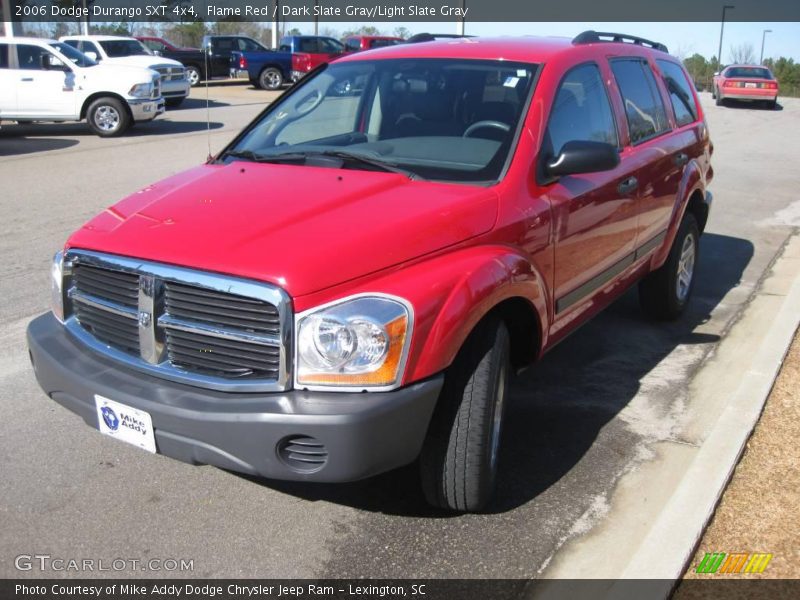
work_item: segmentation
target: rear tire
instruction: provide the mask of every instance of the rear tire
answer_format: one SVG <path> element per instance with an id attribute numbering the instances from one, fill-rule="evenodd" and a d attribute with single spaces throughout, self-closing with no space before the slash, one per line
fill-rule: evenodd
<path id="1" fill-rule="evenodd" d="M 499 318 L 491 317 L 481 322 L 470 335 L 446 374 L 445 381 L 420 457 L 421 482 L 426 499 L 433 506 L 461 512 L 475 512 L 484 508 L 494 493 L 502 419 L 508 391 L 510 363 L 510 338 L 506 326 Z"/>
<path id="2" fill-rule="evenodd" d="M 699 230 L 696 219 L 693 214 L 687 212 L 684 216 L 666 261 L 660 268 L 647 275 L 639 284 L 639 295 L 640 305 L 647 314 L 658 320 L 673 320 L 680 316 L 686 308 L 694 286 L 696 268 L 699 256 Z"/>
<path id="3" fill-rule="evenodd" d="M 767 108 L 771 110 L 777 110 L 778 107 L 777 98 L 775 99 L 767 102 Z"/>
<path id="4" fill-rule="evenodd" d="M 119 99 L 112 97 L 101 97 L 92 102 L 87 111 L 87 122 L 94 133 L 101 137 L 114 137 L 123 134 L 128 128 L 132 120 L 126 106 Z"/>
<path id="5" fill-rule="evenodd" d="M 723 97 L 722 99 L 718 90 L 717 90 L 715 94 L 712 96 L 715 98 L 715 102 L 716 106 L 723 106 L 723 101 L 724 103 Z"/>
<path id="6" fill-rule="evenodd" d="M 265 90 L 274 91 L 280 89 L 283 84 L 283 77 L 279 69 L 270 67 L 262 71 L 259 76 L 259 87 Z"/>

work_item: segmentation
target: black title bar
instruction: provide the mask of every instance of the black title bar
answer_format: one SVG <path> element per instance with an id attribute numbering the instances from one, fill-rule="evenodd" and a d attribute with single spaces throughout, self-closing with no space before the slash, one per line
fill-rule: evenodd
<path id="1" fill-rule="evenodd" d="M 471 22 L 580 22 L 588 21 L 663 22 L 719 22 L 725 2 L 712 0 L 479 0 L 111 0 L 10 0 L 12 14 L 10 20 L 34 22 L 78 22 L 88 17 L 90 22 L 128 22 L 255 21 L 266 22 L 278 19 L 293 22 L 440 22 L 464 20 Z M 726 12 L 726 21 L 757 22 L 800 21 L 800 0 L 735 0 L 735 8 Z"/>

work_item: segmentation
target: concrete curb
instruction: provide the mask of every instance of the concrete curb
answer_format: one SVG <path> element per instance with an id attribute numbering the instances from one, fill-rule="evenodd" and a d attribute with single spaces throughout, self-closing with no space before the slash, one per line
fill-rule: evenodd
<path id="1" fill-rule="evenodd" d="M 760 344 L 752 350 L 749 366 L 740 373 L 738 387 L 697 453 L 681 481 L 624 569 L 619 575 L 620 579 L 648 578 L 674 580 L 680 578 L 722 495 L 761 413 L 800 322 L 800 238 L 795 236 L 786 247 L 759 293 L 773 296 L 784 295 L 773 287 L 776 278 L 789 284 L 780 307 Z M 613 586 L 609 595 L 614 596 Z"/>

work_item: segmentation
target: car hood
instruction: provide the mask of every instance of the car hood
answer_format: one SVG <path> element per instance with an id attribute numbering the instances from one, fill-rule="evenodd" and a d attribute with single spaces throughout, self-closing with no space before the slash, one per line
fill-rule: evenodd
<path id="1" fill-rule="evenodd" d="M 497 220 L 497 194 L 490 188 L 409 180 L 400 174 L 302 166 L 234 162 L 227 165 L 203 165 L 142 189 L 95 217 L 71 237 L 67 246 L 116 254 L 265 281 L 279 285 L 293 296 L 304 295 L 426 255 L 489 231 Z"/>
<path id="2" fill-rule="evenodd" d="M 116 65 L 125 65 L 152 68 L 159 66 L 174 67 L 179 67 L 183 65 L 180 62 L 159 56 L 139 55 L 134 56 L 116 57 L 103 59 L 103 64 Z"/>
<path id="3" fill-rule="evenodd" d="M 146 67 L 103 62 L 93 66 L 81 68 L 81 72 L 88 77 L 94 77 L 128 79 L 136 83 L 149 82 L 155 74 L 150 68 Z"/>

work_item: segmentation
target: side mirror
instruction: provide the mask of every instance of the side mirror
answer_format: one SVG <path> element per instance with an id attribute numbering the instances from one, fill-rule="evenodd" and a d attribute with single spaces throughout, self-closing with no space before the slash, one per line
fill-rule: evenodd
<path id="1" fill-rule="evenodd" d="M 51 54 L 47 53 L 40 54 L 40 67 L 44 70 L 67 70 L 66 65 L 57 57 Z"/>
<path id="2" fill-rule="evenodd" d="M 98 54 L 93 51 L 88 51 L 84 52 L 84 54 L 91 59 L 95 61 L 98 61 Z"/>
<path id="3" fill-rule="evenodd" d="M 546 162 L 545 169 L 547 175 L 555 178 L 567 175 L 605 171 L 613 169 L 618 165 L 620 160 L 617 148 L 610 144 L 602 142 L 573 140 L 564 144 L 559 154 Z"/>

